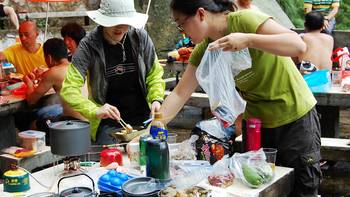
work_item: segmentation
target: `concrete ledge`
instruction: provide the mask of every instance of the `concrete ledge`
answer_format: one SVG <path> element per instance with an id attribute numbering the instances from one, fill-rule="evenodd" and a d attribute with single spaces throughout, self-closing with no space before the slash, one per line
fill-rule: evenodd
<path id="1" fill-rule="evenodd" d="M 51 148 L 48 146 L 46 146 L 43 151 L 36 153 L 33 157 L 23 158 L 18 158 L 13 156 L 9 154 L 4 154 L 0 155 L 0 172 L 2 173 L 8 170 L 11 164 L 15 164 L 29 171 L 31 171 L 35 169 L 36 168 L 45 166 L 49 164 L 51 164 L 63 158 L 63 157 L 51 154 Z"/>
<path id="2" fill-rule="evenodd" d="M 73 17 L 83 17 L 87 16 L 85 9 L 84 11 L 69 11 L 55 12 L 51 12 L 51 11 L 47 13 L 45 12 L 41 12 L 23 13 L 18 14 L 20 19 L 24 20 L 27 16 L 30 19 L 46 18 L 46 14 L 48 14 L 48 16 L 49 18 L 54 17 L 60 18 Z"/>

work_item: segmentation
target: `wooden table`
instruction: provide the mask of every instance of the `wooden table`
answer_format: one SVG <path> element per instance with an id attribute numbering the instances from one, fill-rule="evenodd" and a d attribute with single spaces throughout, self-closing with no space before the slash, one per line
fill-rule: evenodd
<path id="1" fill-rule="evenodd" d="M 331 90 L 325 93 L 314 93 L 314 95 L 317 101 L 317 110 L 321 115 L 321 121 L 322 137 L 339 137 L 339 112 L 341 107 L 350 107 L 350 92 L 343 92 L 340 87 L 332 87 Z"/>
<path id="2" fill-rule="evenodd" d="M 223 197 L 223 192 L 231 196 L 240 196 L 244 197 L 251 196 L 287 196 L 290 192 L 293 187 L 294 179 L 294 173 L 293 169 L 289 168 L 282 167 L 276 166 L 276 173 L 273 181 L 269 183 L 264 185 L 257 189 L 252 189 L 244 185 L 237 179 L 235 179 L 234 184 L 226 189 L 223 189 L 207 185 L 206 179 L 199 184 L 201 186 L 208 187 L 213 190 L 214 196 Z M 30 183 L 31 189 L 28 191 L 21 194 L 27 196 L 31 194 L 42 192 L 48 192 L 48 191 L 57 193 L 57 186 L 58 176 L 63 170 L 63 166 L 62 164 L 55 167 L 51 167 L 41 171 L 34 173 L 33 176 L 39 180 L 47 185 L 52 185 L 51 189 L 47 189 L 41 186 L 30 176 Z M 91 187 L 91 181 L 83 176 L 78 176 L 78 177 L 66 179 L 62 181 L 60 187 L 60 191 L 77 186 Z M 96 191 L 98 191 L 97 182 L 100 176 L 107 172 L 107 170 L 103 168 L 100 168 L 98 164 L 93 167 L 84 168 L 87 174 L 93 178 L 95 185 Z M 0 196 L 3 197 L 12 196 L 12 194 L 7 193 L 3 191 L 3 186 L 1 183 L 0 188 Z M 123 161 L 124 165 L 128 165 L 129 161 L 124 154 Z"/>

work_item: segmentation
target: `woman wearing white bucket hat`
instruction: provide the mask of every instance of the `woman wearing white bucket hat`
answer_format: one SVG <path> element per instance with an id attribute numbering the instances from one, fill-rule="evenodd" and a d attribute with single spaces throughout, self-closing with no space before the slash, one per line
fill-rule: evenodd
<path id="1" fill-rule="evenodd" d="M 133 125 L 141 125 L 143 121 L 149 118 L 149 114 L 159 110 L 164 94 L 165 84 L 162 78 L 163 73 L 163 69 L 158 61 L 153 43 L 146 31 L 142 28 L 147 21 L 148 15 L 136 12 L 133 0 L 101 0 L 100 9 L 87 12 L 88 16 L 99 25 L 81 41 L 77 50 L 72 59 L 72 63 L 69 68 L 64 82 L 62 87 L 61 95 L 65 101 L 89 120 L 91 127 L 91 137 L 98 144 L 109 144 L 113 142 L 108 134 L 114 130 L 121 127 L 116 120 L 120 120 L 122 114 L 124 120 Z M 84 98 L 81 93 L 81 88 L 86 80 L 88 81 L 89 91 L 89 99 Z"/>

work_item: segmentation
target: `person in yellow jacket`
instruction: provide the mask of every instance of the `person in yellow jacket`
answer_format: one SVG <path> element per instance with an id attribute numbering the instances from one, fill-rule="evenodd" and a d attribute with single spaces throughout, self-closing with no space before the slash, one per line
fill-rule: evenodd
<path id="1" fill-rule="evenodd" d="M 143 121 L 149 118 L 149 114 L 159 110 L 164 96 L 165 84 L 162 78 L 163 73 L 163 69 L 158 61 L 153 43 L 146 31 L 142 28 L 145 24 L 147 20 L 147 15 L 135 12 L 133 0 L 102 0 L 100 4 L 100 9 L 87 12 L 88 16 L 99 25 L 81 41 L 77 50 L 73 57 L 61 89 L 61 96 L 70 106 L 90 121 L 91 129 L 91 136 L 96 144 L 111 144 L 113 141 L 109 134 L 122 126 L 118 123 L 122 115 L 123 120 L 132 125 L 142 125 Z M 89 98 L 84 98 L 81 93 L 81 88 L 87 79 L 88 84 Z"/>

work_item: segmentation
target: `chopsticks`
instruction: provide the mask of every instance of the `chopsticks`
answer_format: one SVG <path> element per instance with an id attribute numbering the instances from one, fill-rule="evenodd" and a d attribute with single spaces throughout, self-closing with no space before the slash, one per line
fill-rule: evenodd
<path id="1" fill-rule="evenodd" d="M 126 123 L 121 117 L 119 121 L 118 119 L 119 124 L 128 132 L 126 133 L 130 133 L 134 130 L 133 129 L 131 125 Z"/>

